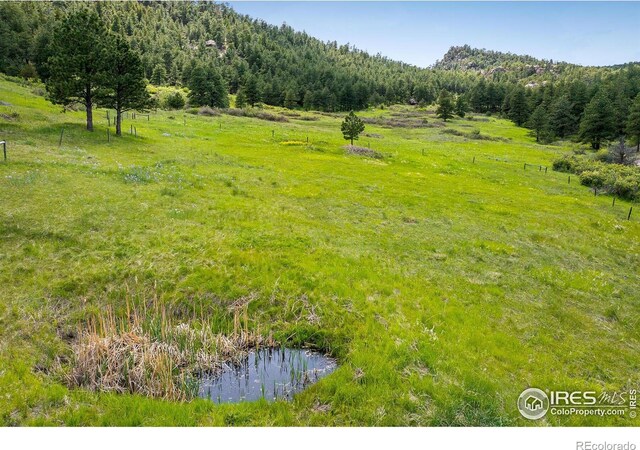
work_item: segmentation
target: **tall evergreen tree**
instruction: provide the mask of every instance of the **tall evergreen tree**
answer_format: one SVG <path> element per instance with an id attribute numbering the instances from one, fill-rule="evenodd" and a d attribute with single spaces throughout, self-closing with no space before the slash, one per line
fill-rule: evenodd
<path id="1" fill-rule="evenodd" d="M 463 95 L 458 95 L 456 99 L 455 108 L 455 114 L 461 118 L 464 118 L 466 114 L 467 108 L 467 104 L 465 99 Z"/>
<path id="2" fill-rule="evenodd" d="M 626 134 L 634 138 L 636 143 L 636 152 L 640 152 L 640 92 L 635 98 L 631 106 L 626 126 Z"/>
<path id="3" fill-rule="evenodd" d="M 508 101 L 508 109 L 507 117 L 511 120 L 518 126 L 523 126 L 527 121 L 529 117 L 529 110 L 524 88 L 518 85 L 512 92 Z"/>
<path id="4" fill-rule="evenodd" d="M 240 88 L 237 93 L 235 104 L 236 108 L 245 108 L 247 104 L 247 100 L 245 92 L 243 88 Z"/>
<path id="5" fill-rule="evenodd" d="M 0 2 L 0 70 L 10 75 L 17 76 L 22 66 L 28 61 L 28 52 L 29 48 L 27 44 L 32 38 L 28 27 L 26 14 L 19 4 L 12 2 Z"/>
<path id="6" fill-rule="evenodd" d="M 255 104 L 261 101 L 261 97 L 256 77 L 251 75 L 248 78 L 244 87 L 246 98 L 248 103 L 254 108 Z"/>
<path id="7" fill-rule="evenodd" d="M 616 133 L 619 136 L 624 135 L 626 127 L 627 118 L 629 114 L 630 100 L 626 94 L 623 89 L 618 89 L 613 97 L 613 106 L 615 123 Z"/>
<path id="8" fill-rule="evenodd" d="M 561 138 L 564 138 L 575 132 L 576 119 L 573 114 L 572 105 L 567 95 L 562 95 L 555 100 L 551 105 L 550 112 L 550 126 L 555 135 Z"/>
<path id="9" fill-rule="evenodd" d="M 298 96 L 296 92 L 292 89 L 290 89 L 286 91 L 284 99 L 284 107 L 289 109 L 293 109 L 297 107 L 298 105 Z"/>
<path id="10" fill-rule="evenodd" d="M 55 30 L 53 40 L 51 44 L 51 56 L 48 61 L 50 73 L 46 86 L 52 102 L 66 106 L 77 102 L 83 104 L 86 110 L 86 126 L 88 131 L 93 131 L 93 111 L 95 99 L 99 97 L 101 88 L 100 81 L 104 79 L 105 65 L 104 61 L 107 31 L 99 17 L 95 11 L 86 7 L 82 7 L 69 13 Z"/>
<path id="11" fill-rule="evenodd" d="M 544 104 L 540 104 L 533 112 L 529 118 L 528 123 L 528 127 L 534 131 L 536 138 L 536 142 L 540 142 L 542 139 L 546 138 L 549 128 L 548 114 L 544 106 Z"/>
<path id="12" fill-rule="evenodd" d="M 207 106 L 225 108 L 229 106 L 227 85 L 220 73 L 219 69 L 212 64 L 198 64 L 192 71 L 190 76 L 189 87 L 190 91 L 189 95 L 189 99 L 192 105 L 197 106 Z"/>
<path id="13" fill-rule="evenodd" d="M 111 34 L 107 40 L 104 62 L 106 69 L 102 74 L 103 78 L 100 83 L 105 87 L 99 99 L 102 106 L 115 109 L 116 113 L 116 135 L 121 136 L 122 113 L 129 110 L 143 110 L 149 105 L 149 94 L 146 89 L 146 83 L 143 66 L 139 55 L 132 50 L 127 40 L 119 34 Z"/>
<path id="14" fill-rule="evenodd" d="M 581 121 L 579 135 L 581 142 L 590 143 L 592 148 L 596 150 L 600 149 L 602 143 L 614 137 L 616 131 L 616 127 L 613 108 L 610 100 L 604 90 L 600 90 L 593 98 L 586 107 Z"/>
<path id="15" fill-rule="evenodd" d="M 471 92 L 470 101 L 472 109 L 477 112 L 487 112 L 487 88 L 486 83 L 483 78 L 472 88 Z"/>
<path id="16" fill-rule="evenodd" d="M 167 78 L 167 73 L 165 68 L 163 64 L 156 64 L 153 69 L 150 81 L 155 85 L 163 85 Z"/>
<path id="17" fill-rule="evenodd" d="M 455 107 L 451 94 L 446 90 L 442 90 L 439 95 L 437 101 L 436 115 L 445 121 L 454 117 L 454 113 Z"/>

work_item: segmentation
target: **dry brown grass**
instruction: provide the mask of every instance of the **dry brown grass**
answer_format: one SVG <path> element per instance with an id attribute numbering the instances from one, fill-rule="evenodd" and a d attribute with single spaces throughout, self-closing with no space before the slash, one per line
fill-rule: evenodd
<path id="1" fill-rule="evenodd" d="M 250 350 L 262 347 L 271 347 L 275 345 L 273 339 L 248 330 L 248 306 L 250 300 L 236 304 L 232 310 L 234 317 L 234 331 L 228 335 L 213 332 L 209 323 L 199 323 L 197 327 L 186 323 L 172 324 L 164 308 L 155 308 L 149 317 L 128 309 L 127 318 L 119 318 L 109 309 L 99 319 L 91 321 L 72 343 L 71 367 L 64 375 L 70 387 L 81 387 L 94 391 L 141 394 L 145 396 L 184 401 L 196 397 L 198 390 L 198 375 L 204 373 L 217 373 L 227 364 L 238 362 L 244 358 Z"/>
<path id="2" fill-rule="evenodd" d="M 343 147 L 348 154 L 363 156 L 376 159 L 382 159 L 383 155 L 379 152 L 365 147 L 361 147 L 353 145 L 347 145 Z"/>

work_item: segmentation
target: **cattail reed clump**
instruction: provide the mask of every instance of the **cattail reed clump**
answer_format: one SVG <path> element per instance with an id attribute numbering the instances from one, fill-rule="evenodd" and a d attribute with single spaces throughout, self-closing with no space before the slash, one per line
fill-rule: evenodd
<path id="1" fill-rule="evenodd" d="M 222 370 L 226 364 L 234 364 L 244 359 L 249 351 L 261 347 L 272 347 L 276 345 L 271 337 L 264 337 L 258 332 L 249 331 L 247 304 L 232 311 L 234 315 L 234 330 L 229 334 L 214 333 L 210 325 L 203 321 L 194 325 L 186 323 L 173 324 L 164 309 L 158 310 L 148 318 L 135 311 L 129 311 L 126 319 L 118 319 L 112 310 L 108 310 L 99 319 L 91 321 L 72 344 L 71 366 L 65 376 L 70 387 L 82 387 L 93 391 L 142 394 L 146 396 L 181 401 L 190 400 L 198 394 L 198 377 L 204 373 L 214 374 Z"/>

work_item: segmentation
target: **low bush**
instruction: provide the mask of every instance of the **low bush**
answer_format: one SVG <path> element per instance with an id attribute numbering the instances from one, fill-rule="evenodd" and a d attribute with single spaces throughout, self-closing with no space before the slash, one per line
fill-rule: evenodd
<path id="1" fill-rule="evenodd" d="M 162 105 L 163 109 L 175 110 L 184 108 L 185 104 L 186 104 L 186 100 L 182 93 L 178 91 L 175 91 L 167 96 Z"/>
<path id="2" fill-rule="evenodd" d="M 606 163 L 599 160 L 597 153 L 592 157 L 585 155 L 566 155 L 561 158 L 553 162 L 553 169 L 560 172 L 573 173 L 579 176 L 581 184 L 593 188 L 599 189 L 622 198 L 630 200 L 635 200 L 640 199 L 640 167 L 636 166 L 628 166 L 617 164 Z"/>

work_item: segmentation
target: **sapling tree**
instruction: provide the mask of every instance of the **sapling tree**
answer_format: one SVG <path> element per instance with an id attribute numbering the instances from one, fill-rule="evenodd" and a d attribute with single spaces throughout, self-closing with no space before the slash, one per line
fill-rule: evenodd
<path id="1" fill-rule="evenodd" d="M 343 134 L 345 140 L 350 140 L 353 146 L 353 141 L 358 139 L 360 134 L 365 130 L 365 126 L 361 119 L 356 116 L 352 110 L 345 118 L 341 126 L 341 130 Z"/>

